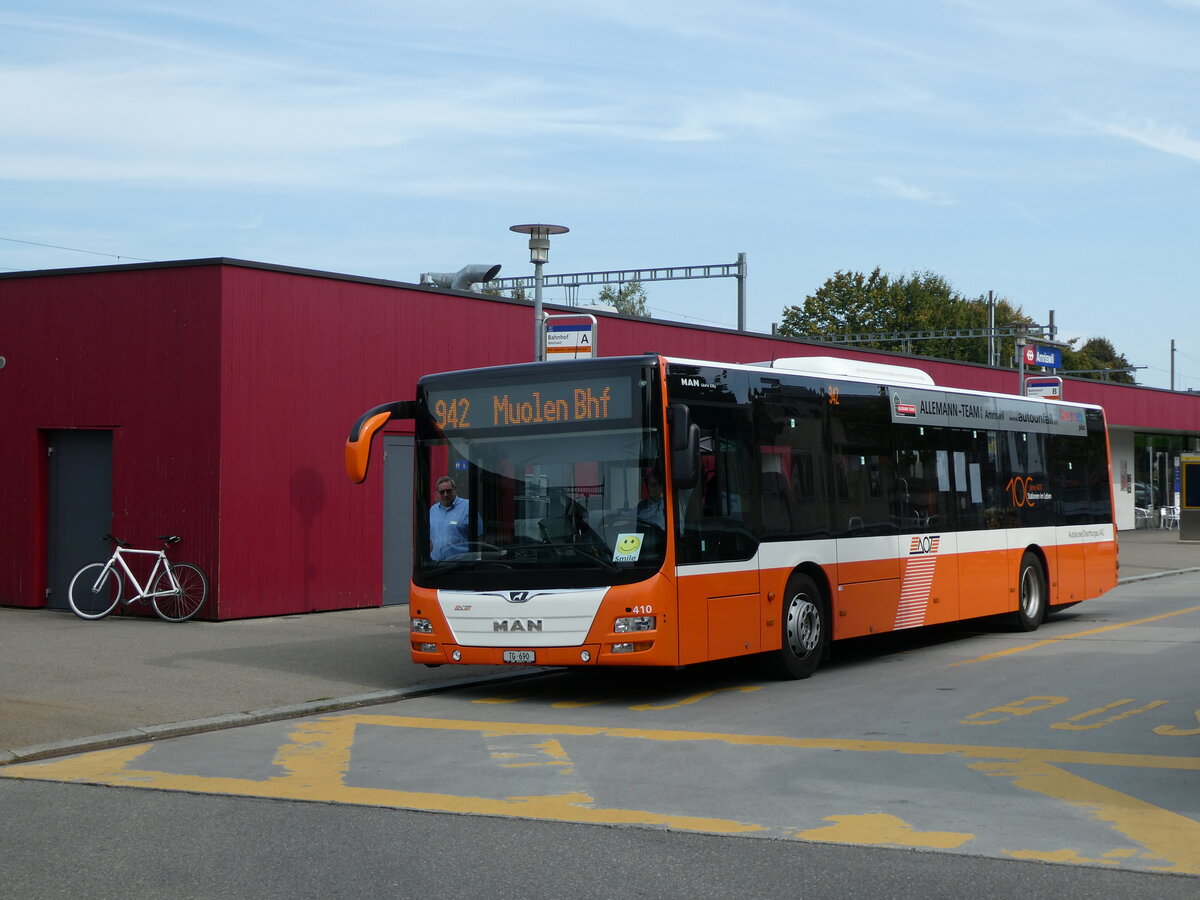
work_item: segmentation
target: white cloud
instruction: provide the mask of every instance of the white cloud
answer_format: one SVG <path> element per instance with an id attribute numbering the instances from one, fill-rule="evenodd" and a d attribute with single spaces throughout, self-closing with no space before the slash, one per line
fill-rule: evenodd
<path id="1" fill-rule="evenodd" d="M 876 185 L 884 189 L 888 193 L 897 198 L 931 205 L 944 206 L 952 205 L 954 201 L 949 195 L 919 187 L 890 176 L 881 176 L 874 179 Z"/>
<path id="2" fill-rule="evenodd" d="M 1200 162 L 1200 141 L 1188 134 L 1183 127 L 1175 125 L 1163 125 L 1151 119 L 1144 119 L 1140 122 L 1127 124 L 1109 123 L 1101 126 L 1106 133 L 1132 141 L 1138 144 L 1167 154 L 1181 157 L 1194 162 Z"/>

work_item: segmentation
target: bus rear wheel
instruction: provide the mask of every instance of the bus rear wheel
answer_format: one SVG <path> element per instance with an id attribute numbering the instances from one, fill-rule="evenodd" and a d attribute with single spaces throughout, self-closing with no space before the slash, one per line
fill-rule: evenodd
<path id="1" fill-rule="evenodd" d="M 1011 623 L 1016 630 L 1029 632 L 1037 629 L 1043 620 L 1047 609 L 1047 596 L 1046 577 L 1041 561 L 1035 553 L 1027 552 L 1022 557 L 1018 582 L 1018 609 L 1012 614 Z"/>
<path id="2" fill-rule="evenodd" d="M 821 593 L 811 578 L 797 574 L 789 581 L 781 614 L 782 646 L 768 658 L 768 670 L 773 677 L 788 680 L 807 678 L 815 671 L 829 643 L 829 627 L 826 609 Z"/>

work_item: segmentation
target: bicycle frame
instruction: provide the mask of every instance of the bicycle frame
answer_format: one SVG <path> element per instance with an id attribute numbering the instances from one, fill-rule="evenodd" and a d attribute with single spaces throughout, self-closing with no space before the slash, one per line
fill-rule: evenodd
<path id="1" fill-rule="evenodd" d="M 118 547 L 114 549 L 112 557 L 101 571 L 93 587 L 93 591 L 98 591 L 110 570 L 118 563 L 131 584 L 137 591 L 136 595 L 124 600 L 124 604 L 155 597 L 168 596 L 180 593 L 181 588 L 169 563 L 164 550 L 146 550 Z M 157 557 L 147 578 L 145 588 L 140 582 L 124 557 L 131 554 Z M 161 571 L 166 571 L 171 587 L 168 591 L 150 591 Z"/>

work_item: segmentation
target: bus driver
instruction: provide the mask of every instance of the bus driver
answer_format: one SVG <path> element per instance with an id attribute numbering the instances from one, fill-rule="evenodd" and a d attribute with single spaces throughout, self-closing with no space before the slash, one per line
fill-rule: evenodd
<path id="1" fill-rule="evenodd" d="M 449 476 L 441 476 L 435 486 L 440 499 L 430 507 L 429 513 L 430 557 L 436 561 L 452 559 L 468 551 L 469 501 L 457 496 L 455 482 Z"/>

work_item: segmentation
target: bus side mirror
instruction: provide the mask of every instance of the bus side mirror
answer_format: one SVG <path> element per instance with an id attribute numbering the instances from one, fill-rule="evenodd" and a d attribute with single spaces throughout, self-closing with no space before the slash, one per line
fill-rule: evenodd
<path id="1" fill-rule="evenodd" d="M 676 488 L 689 488 L 695 486 L 698 480 L 699 466 L 699 428 L 691 421 L 689 408 L 684 404 L 672 404 L 669 409 L 670 413 L 670 442 L 672 473 L 672 482 Z"/>
<path id="2" fill-rule="evenodd" d="M 345 446 L 345 468 L 348 476 L 353 483 L 360 484 L 365 480 L 370 458 L 371 444 L 375 434 L 392 418 L 403 419 L 415 417 L 415 403 L 411 401 L 397 401 L 372 408 L 359 417 L 352 427 Z"/>

